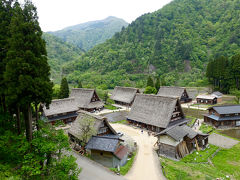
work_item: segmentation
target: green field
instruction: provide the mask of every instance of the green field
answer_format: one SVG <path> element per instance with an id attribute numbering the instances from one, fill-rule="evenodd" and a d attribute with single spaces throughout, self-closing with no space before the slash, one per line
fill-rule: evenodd
<path id="1" fill-rule="evenodd" d="M 198 153 L 195 152 L 185 157 L 178 162 L 165 158 L 160 158 L 166 177 L 170 180 L 207 180 L 219 178 L 224 179 L 233 179 L 240 180 L 240 143 L 229 149 L 221 149 L 216 155 L 216 156 L 211 159 L 211 162 L 205 163 L 203 162 L 207 162 L 209 157 L 217 150 L 217 146 L 210 146 L 210 148 Z"/>

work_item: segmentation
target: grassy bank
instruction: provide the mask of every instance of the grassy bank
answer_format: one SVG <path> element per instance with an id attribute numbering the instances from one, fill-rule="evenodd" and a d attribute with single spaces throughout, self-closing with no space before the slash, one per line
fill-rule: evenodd
<path id="1" fill-rule="evenodd" d="M 203 115 L 208 113 L 208 111 L 201 110 L 188 108 L 182 108 L 185 115 L 186 116 L 197 118 L 203 119 Z"/>
<path id="2" fill-rule="evenodd" d="M 202 180 L 207 180 L 219 178 L 224 179 L 235 179 L 240 180 L 240 153 L 239 155 L 240 147 L 240 143 L 229 149 L 223 149 L 218 152 L 211 160 L 212 163 L 203 163 L 216 151 L 217 147 L 212 145 L 211 148 L 201 152 L 197 154 L 196 152 L 192 154 L 187 156 L 178 162 L 165 158 L 161 158 L 161 162 L 165 172 L 166 176 L 169 180 L 193 180 L 197 179 Z M 198 160 L 193 160 L 196 158 Z"/>
<path id="3" fill-rule="evenodd" d="M 103 106 L 107 109 L 113 110 L 117 110 L 117 107 L 114 106 L 110 104 L 106 104 Z"/>
<path id="4" fill-rule="evenodd" d="M 126 175 L 127 173 L 131 168 L 133 164 L 136 154 L 136 152 L 134 152 L 131 158 L 127 162 L 124 166 L 120 167 L 120 169 L 119 173 L 122 175 Z M 115 171 L 113 172 L 118 172 L 117 168 L 110 168 L 110 170 Z"/>
<path id="5" fill-rule="evenodd" d="M 121 121 L 110 122 L 113 123 L 124 124 L 128 124 L 128 121 L 126 120 L 119 120 Z"/>

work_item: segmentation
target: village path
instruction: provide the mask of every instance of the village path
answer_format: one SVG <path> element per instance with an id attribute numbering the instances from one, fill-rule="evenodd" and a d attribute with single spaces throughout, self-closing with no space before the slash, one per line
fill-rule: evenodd
<path id="1" fill-rule="evenodd" d="M 80 155 L 73 151 L 74 152 L 68 152 L 71 154 L 76 157 L 76 163 L 77 163 L 79 168 L 82 168 L 82 170 L 80 174 L 79 175 L 78 179 L 83 180 L 126 180 L 126 178 L 122 176 L 119 176 L 115 174 L 103 166 L 87 158 Z"/>
<path id="2" fill-rule="evenodd" d="M 134 139 L 137 143 L 139 149 L 132 168 L 131 169 L 125 177 L 129 180 L 164 180 L 166 179 L 162 173 L 161 167 L 160 165 L 160 161 L 155 151 L 154 150 L 154 144 L 156 143 L 157 139 L 157 138 L 152 136 L 148 136 L 147 132 L 145 131 L 141 133 L 140 129 L 129 126 L 122 124 L 111 124 L 116 131 L 118 132 L 120 131 Z"/>

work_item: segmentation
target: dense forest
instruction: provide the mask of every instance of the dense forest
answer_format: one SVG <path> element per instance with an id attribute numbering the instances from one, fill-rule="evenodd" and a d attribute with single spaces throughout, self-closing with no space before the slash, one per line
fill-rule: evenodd
<path id="1" fill-rule="evenodd" d="M 229 57 L 239 53 L 240 39 L 240 0 L 181 0 L 175 0 L 154 13 L 148 13 L 138 18 L 126 28 L 123 28 L 121 32 L 115 34 L 114 37 L 99 45 L 90 50 L 79 59 L 65 66 L 64 71 L 70 83 L 75 83 L 80 79 L 84 86 L 89 87 L 112 88 L 116 85 L 143 87 L 149 74 L 164 79 L 167 85 L 191 86 L 202 85 L 206 85 L 207 81 L 205 74 L 207 63 L 211 60 L 222 55 Z"/>
<path id="2" fill-rule="evenodd" d="M 48 62 L 51 68 L 51 79 L 55 82 L 59 83 L 61 78 L 62 66 L 72 61 L 80 59 L 80 57 L 84 52 L 83 50 L 69 43 L 65 42 L 61 39 L 53 35 L 47 33 L 43 33 L 43 37 L 46 43 L 46 47 L 48 58 Z"/>
<path id="3" fill-rule="evenodd" d="M 39 113 L 44 103 L 47 107 L 52 100 L 53 85 L 50 79 L 50 67 L 48 63 L 45 41 L 42 38 L 42 32 L 38 22 L 38 18 L 36 8 L 31 1 L 27 1 L 23 4 L 19 4 L 17 0 L 1 0 L 0 5 L 0 97 L 0 179 L 57 179 L 61 180 L 70 179 L 78 179 L 79 170 L 74 157 L 70 154 L 66 154 L 70 149 L 68 138 L 62 130 L 57 130 L 52 126 L 39 119 Z"/>
<path id="4" fill-rule="evenodd" d="M 73 44 L 78 47 L 86 51 L 87 51 L 96 45 L 104 42 L 108 39 L 112 37 L 115 33 L 121 31 L 122 27 L 127 27 L 128 23 L 121 19 L 114 17 L 110 16 L 105 19 L 102 20 L 92 21 L 85 23 L 80 24 L 65 28 L 61 30 L 53 32 L 47 32 L 54 35 L 60 38 L 64 41 Z"/>
<path id="5" fill-rule="evenodd" d="M 240 91 L 240 53 L 236 55 L 232 56 L 230 60 L 228 57 L 222 56 L 218 57 L 208 63 L 206 74 L 210 82 L 215 90 L 219 90 L 225 93 L 230 93 L 235 94 L 239 89 Z"/>

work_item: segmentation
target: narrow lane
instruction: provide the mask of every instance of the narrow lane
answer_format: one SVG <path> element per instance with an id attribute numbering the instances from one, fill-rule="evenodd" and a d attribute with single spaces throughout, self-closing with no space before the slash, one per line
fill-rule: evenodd
<path id="1" fill-rule="evenodd" d="M 136 129 L 130 126 L 125 125 L 121 124 L 111 124 L 115 130 L 120 131 L 127 135 L 131 137 L 137 142 L 139 150 L 132 168 L 131 169 L 125 177 L 129 180 L 163 180 L 167 179 L 163 176 L 161 169 L 159 158 L 157 156 L 155 151 L 154 150 L 154 144 L 156 143 L 157 139 L 157 138 L 152 136 L 148 136 L 147 132 L 145 130 L 142 135 L 140 129 Z"/>

